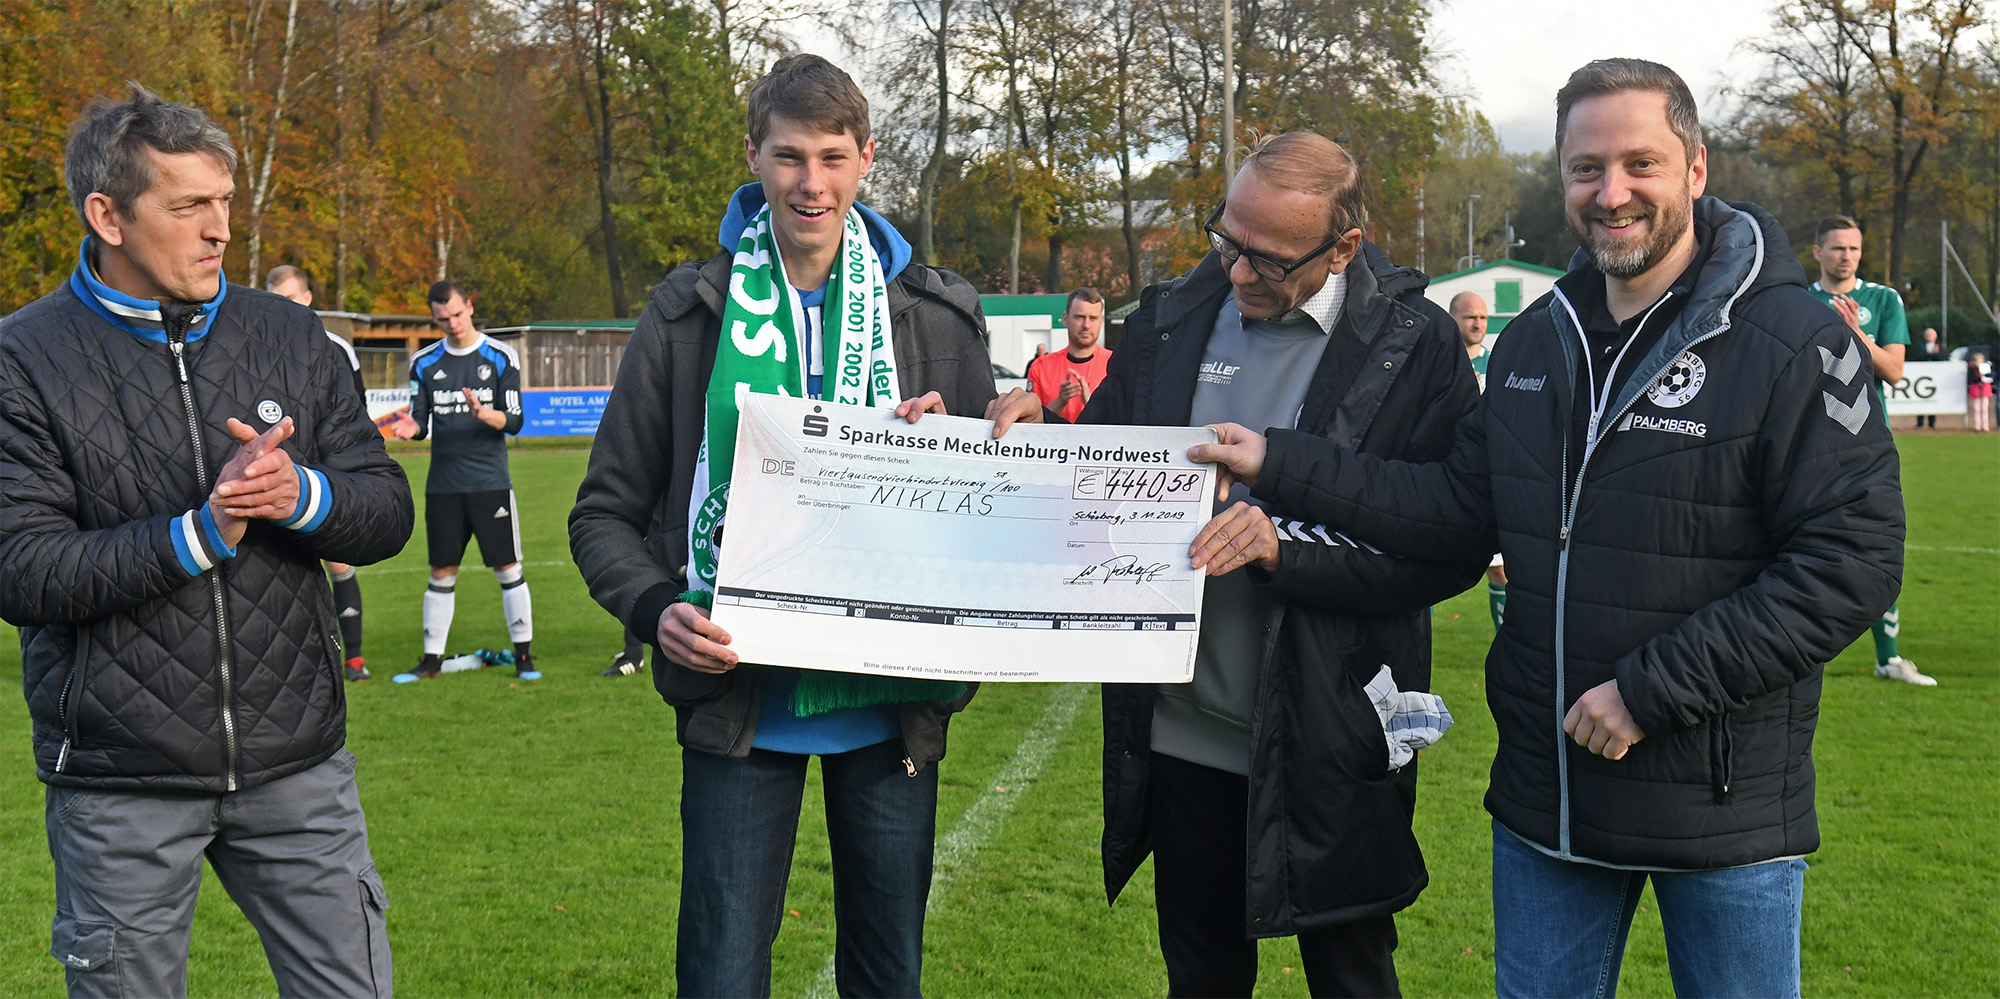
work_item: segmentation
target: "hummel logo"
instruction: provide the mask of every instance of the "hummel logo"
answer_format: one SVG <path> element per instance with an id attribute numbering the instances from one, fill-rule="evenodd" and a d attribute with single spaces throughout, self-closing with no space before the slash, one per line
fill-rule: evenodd
<path id="1" fill-rule="evenodd" d="M 348 607 L 339 612 L 339 618 L 346 618 L 359 617 L 361 613 L 359 609 L 352 607 Z"/>
<path id="2" fill-rule="evenodd" d="M 1546 380 L 1546 375 L 1533 378 L 1522 378 L 1510 371 L 1505 380 L 1504 387 L 1509 388 L 1537 392 L 1542 391 Z"/>
<path id="3" fill-rule="evenodd" d="M 1840 381 L 1844 385 L 1849 384 L 1861 367 L 1861 358 L 1858 343 L 1850 339 L 1847 352 L 1844 356 L 1836 360 L 1832 352 L 1822 346 L 1817 348 L 1822 356 L 1823 371 Z"/>
<path id="4" fill-rule="evenodd" d="M 435 380 L 440 380 L 446 378 L 448 373 L 441 369 L 436 371 L 432 377 Z"/>
<path id="5" fill-rule="evenodd" d="M 509 510 L 504 507 L 500 507 L 494 515 L 494 519 L 506 519 L 509 515 Z"/>
<path id="6" fill-rule="evenodd" d="M 1857 397 L 1856 402 L 1851 406 L 1843 403 L 1829 392 L 1823 392 L 1824 406 L 1827 414 L 1852 434 L 1858 435 L 1864 425 L 1872 409 L 1868 400 L 1869 392 L 1865 387 Z"/>

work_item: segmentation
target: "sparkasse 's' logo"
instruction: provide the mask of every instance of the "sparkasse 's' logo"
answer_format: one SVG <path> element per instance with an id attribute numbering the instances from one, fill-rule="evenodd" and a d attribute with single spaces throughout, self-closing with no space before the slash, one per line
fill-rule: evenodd
<path id="1" fill-rule="evenodd" d="M 1660 408 L 1672 409 L 1681 407 L 1694 399 L 1705 383 L 1706 375 L 1705 361 L 1691 351 L 1686 351 L 1674 360 L 1647 391 L 1647 398 Z"/>
<path id="2" fill-rule="evenodd" d="M 803 433 L 808 436 L 823 437 L 827 435 L 828 429 L 828 419 L 821 412 L 821 407 L 815 407 L 813 413 L 804 417 L 802 425 Z"/>

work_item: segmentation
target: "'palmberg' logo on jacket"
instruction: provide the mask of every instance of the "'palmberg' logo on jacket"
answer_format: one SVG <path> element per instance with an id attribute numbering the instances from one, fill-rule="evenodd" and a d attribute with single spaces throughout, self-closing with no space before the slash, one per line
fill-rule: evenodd
<path id="1" fill-rule="evenodd" d="M 1690 420 L 1661 418 L 1638 413 L 1629 413 L 1617 429 L 1621 431 L 1632 430 L 1646 430 L 1673 433 L 1699 438 L 1705 438 L 1708 431 L 1706 423 Z"/>
<path id="2" fill-rule="evenodd" d="M 1547 375 L 1531 378 L 1523 378 L 1510 371 L 1507 376 L 1504 384 L 1506 388 L 1535 392 L 1542 392 Z"/>

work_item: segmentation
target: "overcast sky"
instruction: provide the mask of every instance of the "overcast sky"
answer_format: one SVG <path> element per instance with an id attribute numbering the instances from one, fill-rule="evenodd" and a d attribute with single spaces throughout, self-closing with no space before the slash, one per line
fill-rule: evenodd
<path id="1" fill-rule="evenodd" d="M 1547 149 L 1553 144 L 1554 96 L 1571 71 L 1593 59 L 1609 57 L 1639 57 L 1663 63 L 1678 72 L 1693 90 L 1705 121 L 1721 109 L 1717 95 L 1733 71 L 1741 72 L 1755 61 L 1737 48 L 1739 41 L 1766 33 L 1771 22 L 1767 0 L 1446 0 L 1434 11 L 1430 37 L 1441 82 L 1449 92 L 1466 98 L 1492 122 L 1508 150 L 1517 152 Z"/>
<path id="2" fill-rule="evenodd" d="M 1738 49 L 1740 41 L 1767 33 L 1773 0 L 1437 0 L 1431 21 L 1432 67 L 1448 94 L 1466 98 L 1492 122 L 1509 152 L 1544 150 L 1553 145 L 1554 94 L 1574 69 L 1595 58 L 1636 57 L 1658 61 L 1676 70 L 1693 90 L 1705 121 L 1720 116 L 1719 93 L 1731 74 L 1753 71 L 1756 60 Z M 857 71 L 861 63 L 828 33 L 795 35 L 793 42 Z M 863 85 L 878 102 L 879 96 L 863 74 Z"/>

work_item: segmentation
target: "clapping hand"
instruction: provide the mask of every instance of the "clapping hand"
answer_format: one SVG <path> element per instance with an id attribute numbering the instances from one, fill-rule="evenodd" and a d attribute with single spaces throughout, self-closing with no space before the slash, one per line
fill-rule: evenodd
<path id="1" fill-rule="evenodd" d="M 227 431 L 240 444 L 237 451 L 222 468 L 209 501 L 210 510 L 226 542 L 233 547 L 242 537 L 248 519 L 287 520 L 294 514 L 299 496 L 298 474 L 288 453 L 278 446 L 292 435 L 297 425 L 288 416 L 261 434 L 235 418 L 227 420 Z"/>

